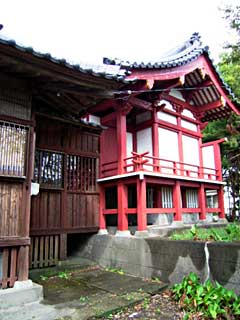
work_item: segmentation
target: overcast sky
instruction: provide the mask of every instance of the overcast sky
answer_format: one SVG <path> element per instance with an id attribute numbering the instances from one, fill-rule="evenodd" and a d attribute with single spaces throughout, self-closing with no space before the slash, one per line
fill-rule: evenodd
<path id="1" fill-rule="evenodd" d="M 103 56 L 120 58 L 129 60 L 146 61 L 153 60 L 157 61 L 164 51 L 168 50 L 190 37 L 193 32 L 199 32 L 202 36 L 203 43 L 209 45 L 212 56 L 216 59 L 224 42 L 231 37 L 225 21 L 222 17 L 222 12 L 217 9 L 225 4 L 238 4 L 237 0 L 129 0 L 66 0 L 4 0 L 0 0 L 0 23 L 4 25 L 1 34 L 15 40 L 21 44 L 33 47 L 36 51 L 47 52 L 59 58 L 64 58 L 73 62 L 100 62 Z"/>

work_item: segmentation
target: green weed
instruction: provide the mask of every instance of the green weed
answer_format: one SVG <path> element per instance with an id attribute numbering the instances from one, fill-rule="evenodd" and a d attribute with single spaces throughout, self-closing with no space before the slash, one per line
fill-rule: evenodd
<path id="1" fill-rule="evenodd" d="M 231 290 L 226 289 L 218 283 L 212 284 L 209 279 L 205 284 L 201 285 L 199 278 L 196 274 L 191 272 L 188 276 L 184 277 L 183 281 L 179 284 L 174 285 L 172 289 L 175 301 L 179 301 L 180 307 L 184 309 L 187 313 L 185 319 L 188 319 L 188 315 L 194 314 L 195 313 L 202 314 L 201 319 L 216 319 L 221 316 L 223 316 L 227 319 L 232 319 L 233 316 L 240 316 L 240 298 Z"/>
<path id="2" fill-rule="evenodd" d="M 169 237 L 173 240 L 190 240 L 211 241 L 222 241 L 227 242 L 240 241 L 240 226 L 236 224 L 230 224 L 223 228 L 212 228 L 208 229 L 202 228 L 198 228 L 195 224 L 190 230 L 186 230 L 182 232 L 175 232 Z"/>

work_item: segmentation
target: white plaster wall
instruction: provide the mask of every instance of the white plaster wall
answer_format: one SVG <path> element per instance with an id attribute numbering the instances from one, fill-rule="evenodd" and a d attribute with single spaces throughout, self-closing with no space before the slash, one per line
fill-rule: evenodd
<path id="1" fill-rule="evenodd" d="M 182 119 L 181 122 L 181 126 L 184 128 L 197 132 L 197 125 L 188 121 Z"/>
<path id="2" fill-rule="evenodd" d="M 191 164 L 195 165 L 199 166 L 199 148 L 198 139 L 193 138 L 185 135 L 182 136 L 183 156 L 183 162 L 186 163 L 190 164 L 190 165 L 184 165 L 184 169 L 187 170 L 197 171 L 199 169 L 198 168 L 191 166 Z M 194 177 L 198 177 L 198 173 L 196 172 L 189 172 L 189 176 Z"/>
<path id="3" fill-rule="evenodd" d="M 194 119 L 195 119 L 195 118 L 192 112 L 186 109 L 184 109 L 182 113 L 182 115 L 183 115 L 189 118 Z"/>
<path id="4" fill-rule="evenodd" d="M 212 146 L 207 146 L 202 148 L 203 162 L 203 167 L 211 168 L 215 169 L 214 149 L 214 147 Z M 214 170 L 204 169 L 204 178 L 208 179 L 208 174 L 212 174 Z M 213 177 L 211 178 L 214 180 L 217 178 Z"/>
<path id="5" fill-rule="evenodd" d="M 176 125 L 177 123 L 177 118 L 174 116 L 173 116 L 161 111 L 160 111 L 158 112 L 157 113 L 157 118 L 164 121 L 171 123 Z"/>
<path id="6" fill-rule="evenodd" d="M 161 128 L 158 129 L 159 139 L 159 156 L 161 159 L 165 159 L 175 161 L 179 161 L 179 154 L 178 139 L 178 135 L 176 132 L 169 130 Z M 168 161 L 160 160 L 160 165 L 163 166 L 169 167 L 169 169 L 167 168 L 162 168 L 161 171 L 163 173 L 173 174 L 173 163 Z"/>
<path id="7" fill-rule="evenodd" d="M 171 89 L 170 91 L 170 95 L 179 99 L 183 101 L 185 101 L 185 99 L 183 97 L 182 93 L 180 91 L 175 89 Z"/>
<path id="8" fill-rule="evenodd" d="M 147 128 L 137 132 L 136 136 L 137 142 L 137 152 L 139 153 L 143 153 L 147 151 L 150 153 L 147 155 L 151 156 L 153 155 L 152 140 L 152 130 L 151 128 Z M 153 170 L 152 166 L 145 165 L 144 168 L 145 169 L 150 171 L 154 171 Z M 152 159 L 149 159 L 149 163 L 153 163 Z"/>
<path id="9" fill-rule="evenodd" d="M 129 132 L 127 132 L 126 137 L 127 141 L 126 145 L 127 149 L 127 157 L 131 157 L 132 156 L 133 146 L 133 134 Z M 133 171 L 133 167 L 127 167 L 127 172 Z M 132 162 L 132 160 L 127 160 L 127 164 L 131 164 Z"/>

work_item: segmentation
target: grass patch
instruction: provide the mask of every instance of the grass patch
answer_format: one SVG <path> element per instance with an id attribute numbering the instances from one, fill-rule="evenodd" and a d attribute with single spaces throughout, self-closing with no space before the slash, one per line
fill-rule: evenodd
<path id="1" fill-rule="evenodd" d="M 239 319 L 240 315 L 240 296 L 237 296 L 232 290 L 228 290 L 223 287 L 218 283 L 211 283 L 210 280 L 203 284 L 200 283 L 200 279 L 196 274 L 191 272 L 189 275 L 184 278 L 182 282 L 173 286 L 172 290 L 174 299 L 179 302 L 179 307 L 188 312 L 184 318 L 185 319 Z"/>
<path id="2" fill-rule="evenodd" d="M 179 231 L 175 231 L 170 237 L 170 239 L 175 240 L 186 240 L 207 241 L 222 241 L 227 242 L 240 241 L 240 226 L 234 223 L 230 224 L 225 227 L 221 228 L 212 228 L 208 229 L 204 228 L 200 228 L 195 225 L 191 227 L 191 229 L 180 232 Z"/>

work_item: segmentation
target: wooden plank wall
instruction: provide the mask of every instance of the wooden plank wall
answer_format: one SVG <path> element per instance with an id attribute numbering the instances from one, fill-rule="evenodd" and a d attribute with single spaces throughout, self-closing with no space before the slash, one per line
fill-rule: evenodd
<path id="1" fill-rule="evenodd" d="M 23 187 L 22 183 L 17 183 L 5 181 L 1 181 L 0 184 L 0 238 L 7 237 L 13 237 L 21 235 L 21 223 L 20 225 L 21 218 L 21 214 L 22 200 L 23 190 L 22 192 Z"/>
<path id="2" fill-rule="evenodd" d="M 99 199 L 99 194 L 96 180 L 98 176 L 99 154 L 99 135 L 91 132 L 86 132 L 86 129 L 44 118 L 37 118 L 36 139 L 36 149 L 45 156 L 45 160 L 41 163 L 41 154 L 38 159 L 39 165 L 35 172 L 37 172 L 36 176 L 41 181 L 41 176 L 40 172 L 44 166 L 48 166 L 43 175 L 44 179 L 40 184 L 40 194 L 32 197 L 31 216 L 30 232 L 32 241 L 30 252 L 30 266 L 33 268 L 50 266 L 66 254 L 66 235 L 70 233 L 77 233 L 97 231 L 98 227 Z M 51 167 L 55 171 L 60 178 L 54 181 L 56 175 L 47 174 Z M 56 156 L 50 156 L 50 152 L 62 155 L 61 163 L 56 160 Z M 52 243 L 58 243 L 58 252 L 53 250 Z M 62 173 L 59 175 L 62 166 Z M 49 175 L 49 181 L 46 181 Z"/>

